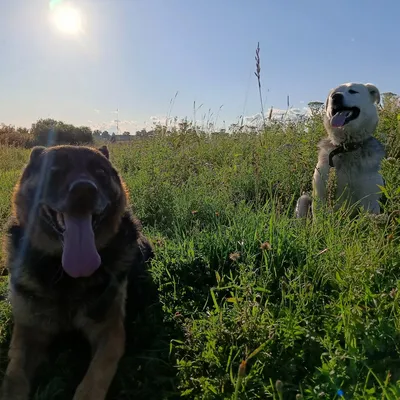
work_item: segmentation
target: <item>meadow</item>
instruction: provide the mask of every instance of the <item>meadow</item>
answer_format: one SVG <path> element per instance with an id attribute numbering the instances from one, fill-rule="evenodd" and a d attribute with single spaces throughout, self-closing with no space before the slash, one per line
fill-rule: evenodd
<path id="1" fill-rule="evenodd" d="M 206 134 L 189 130 L 157 135 L 123 144 L 109 144 L 112 159 L 128 186 L 134 211 L 141 221 L 156 250 L 156 256 L 149 267 L 160 299 L 131 323 L 126 354 L 111 389 L 109 399 L 354 399 L 400 399 L 400 338 L 399 277 L 400 273 L 399 220 L 400 204 L 399 109 L 382 109 L 378 136 L 387 146 L 388 158 L 383 162 L 382 171 L 386 182 L 383 218 L 370 218 L 365 214 L 351 221 L 344 212 L 323 211 L 315 223 L 294 219 L 295 202 L 300 194 L 311 189 L 311 179 L 317 156 L 316 144 L 324 134 L 320 113 L 303 122 L 284 124 L 274 123 L 255 133 L 243 132 Z M 89 350 L 64 341 L 52 355 L 52 363 L 40 368 L 33 398 L 37 400 L 68 400 L 87 366 L 82 360 Z M 0 150 L 0 222 L 2 226 L 9 215 L 12 189 L 29 154 L 29 149 L 1 145 Z M 3 275 L 1 286 L 0 331 L 1 375 L 5 369 L 12 322 L 9 305 L 6 299 L 7 277 Z M 4 264 L 4 255 L 0 254 L 0 264 Z"/>

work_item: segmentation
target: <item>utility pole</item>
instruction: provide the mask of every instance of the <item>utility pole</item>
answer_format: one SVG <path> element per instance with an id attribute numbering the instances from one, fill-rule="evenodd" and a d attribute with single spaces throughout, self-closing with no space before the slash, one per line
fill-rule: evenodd
<path id="1" fill-rule="evenodd" d="M 117 117 L 116 124 L 117 132 L 117 136 L 119 133 L 119 108 L 117 108 Z"/>

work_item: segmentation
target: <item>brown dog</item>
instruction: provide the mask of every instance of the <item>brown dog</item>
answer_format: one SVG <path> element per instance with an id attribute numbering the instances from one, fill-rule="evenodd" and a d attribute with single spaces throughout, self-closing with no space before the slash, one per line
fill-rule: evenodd
<path id="1" fill-rule="evenodd" d="M 132 217 L 127 208 L 127 193 L 123 182 L 109 160 L 109 154 L 106 146 L 96 149 L 74 146 L 57 146 L 48 148 L 37 147 L 32 150 L 30 159 L 15 189 L 13 201 L 13 214 L 9 222 L 7 233 L 6 249 L 14 327 L 9 352 L 9 362 L 0 392 L 1 400 L 25 400 L 29 398 L 31 380 L 37 368 L 44 358 L 51 339 L 59 332 L 77 329 L 82 331 L 88 339 L 92 348 L 92 359 L 86 374 L 75 392 L 73 400 L 104 400 L 125 349 L 125 332 L 124 323 L 128 276 L 142 268 L 144 264 L 152 255 L 152 247 L 141 232 L 140 223 Z"/>

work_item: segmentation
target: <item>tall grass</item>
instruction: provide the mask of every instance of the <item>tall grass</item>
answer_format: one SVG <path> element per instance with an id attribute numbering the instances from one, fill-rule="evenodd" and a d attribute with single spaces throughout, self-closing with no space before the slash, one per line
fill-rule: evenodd
<path id="1" fill-rule="evenodd" d="M 399 332 L 400 325 L 399 292 L 400 254 L 398 222 L 400 161 L 396 158 L 385 160 L 383 167 L 388 199 L 385 211 L 392 218 L 382 221 L 362 216 L 353 222 L 328 212 L 314 224 L 294 219 L 293 214 L 296 198 L 310 188 L 312 172 L 316 161 L 316 143 L 324 134 L 319 115 L 312 120 L 283 126 L 271 125 L 259 133 L 205 134 L 191 130 L 160 134 L 150 139 L 111 145 L 111 158 L 127 183 L 135 212 L 141 220 L 156 249 L 156 256 L 151 266 L 151 273 L 160 295 L 161 311 L 151 306 L 145 316 L 135 322 L 128 338 L 128 349 L 110 393 L 110 399 L 301 399 L 395 399 L 400 397 Z M 42 368 L 35 391 L 34 399 L 68 399 L 84 371 L 74 348 L 64 346 L 53 358 L 54 365 Z M 11 190 L 29 154 L 28 150 L 1 146 L 0 151 L 0 223 L 4 223 L 10 211 Z M 4 371 L 11 326 L 10 308 L 4 300 L 0 309 L 2 357 L 0 367 Z M 391 131 L 382 136 L 393 150 L 396 135 Z M 397 119 L 395 113 L 383 117 Z M 1 287 L 4 294 L 6 287 L 5 280 Z"/>
<path id="2" fill-rule="evenodd" d="M 256 70 L 262 119 L 260 132 L 247 132 L 244 126 L 231 134 L 211 132 L 211 111 L 203 119 L 206 129 L 199 129 L 196 122 L 200 106 L 193 105 L 193 123 L 183 121 L 174 127 L 170 126 L 172 108 L 178 93 L 171 100 L 165 126 L 160 126 L 152 137 L 125 144 L 110 144 L 111 158 L 127 184 L 133 208 L 155 246 L 156 255 L 149 269 L 159 294 L 160 304 L 149 305 L 147 312 L 135 319 L 127 312 L 127 350 L 111 389 L 109 399 L 339 399 L 400 399 L 400 316 L 399 299 L 400 249 L 399 245 L 400 173 L 399 106 L 391 102 L 380 110 L 381 119 L 377 136 L 387 147 L 388 157 L 381 166 L 386 184 L 385 218 L 369 218 L 366 214 L 351 222 L 344 213 L 333 214 L 327 210 L 315 223 L 294 219 L 294 207 L 298 196 L 311 189 L 311 179 L 317 156 L 316 143 L 325 135 L 320 112 L 314 112 L 308 120 L 280 123 L 272 121 L 272 108 L 266 121 L 262 94 L 260 48 L 258 44 L 256 52 Z M 89 356 L 87 346 L 79 349 L 79 342 L 63 341 L 51 354 L 52 365 L 44 366 L 39 372 L 33 396 L 35 400 L 69 400 L 86 369 Z M 12 189 L 29 154 L 30 135 L 4 126 L 0 136 L 0 222 L 2 227 L 10 213 Z M 0 346 L 0 370 L 4 373 L 12 323 L 10 306 L 6 299 L 7 283 L 4 277 L 0 286 Z M 4 254 L 0 253 L 0 266 L 4 266 Z"/>

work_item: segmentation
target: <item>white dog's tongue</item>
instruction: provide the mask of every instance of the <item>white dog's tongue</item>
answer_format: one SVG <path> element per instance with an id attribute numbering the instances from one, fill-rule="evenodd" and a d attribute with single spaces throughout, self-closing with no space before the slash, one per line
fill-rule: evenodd
<path id="1" fill-rule="evenodd" d="M 101 258 L 96 249 L 94 233 L 92 227 L 92 219 L 91 215 L 80 217 L 71 217 L 64 213 L 65 230 L 63 235 L 64 243 L 62 258 L 62 266 L 68 275 L 74 278 L 91 276 L 99 267 L 101 263 Z"/>
<path id="2" fill-rule="evenodd" d="M 346 119 L 349 116 L 350 112 L 351 111 L 342 111 L 337 113 L 332 117 L 331 124 L 334 127 L 340 127 L 344 126 Z"/>

